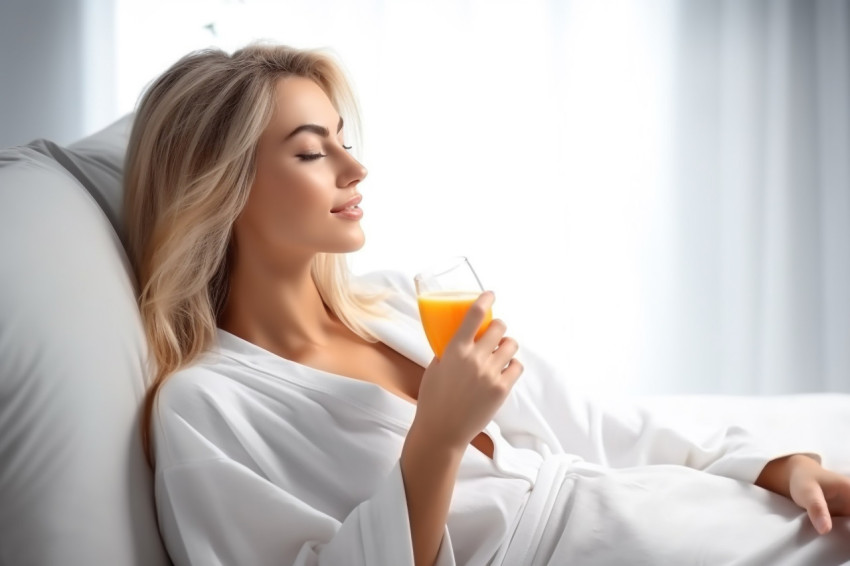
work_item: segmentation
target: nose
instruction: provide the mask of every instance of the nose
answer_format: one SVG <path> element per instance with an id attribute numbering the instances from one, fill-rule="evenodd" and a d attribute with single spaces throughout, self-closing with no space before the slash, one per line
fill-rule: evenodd
<path id="1" fill-rule="evenodd" d="M 342 188 L 355 186 L 367 176 L 368 172 L 364 165 L 350 154 L 346 154 L 344 167 L 343 167 L 338 179 L 338 185 Z"/>

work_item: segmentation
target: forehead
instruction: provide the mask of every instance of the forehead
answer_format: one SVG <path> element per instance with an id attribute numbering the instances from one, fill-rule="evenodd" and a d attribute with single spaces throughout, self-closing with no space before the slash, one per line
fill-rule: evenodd
<path id="1" fill-rule="evenodd" d="M 293 76 L 279 79 L 275 89 L 275 107 L 269 128 L 287 133 L 299 126 L 308 123 L 323 126 L 335 133 L 339 115 L 329 98 L 318 84 L 309 78 Z"/>

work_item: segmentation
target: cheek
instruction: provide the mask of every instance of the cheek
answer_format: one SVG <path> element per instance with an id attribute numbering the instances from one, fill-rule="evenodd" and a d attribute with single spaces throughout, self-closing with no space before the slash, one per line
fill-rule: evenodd
<path id="1" fill-rule="evenodd" d="M 282 175 L 276 179 L 274 183 L 264 187 L 264 204 L 265 212 L 272 214 L 279 220 L 285 219 L 287 223 L 293 226 L 303 226 L 312 224 L 319 218 L 324 216 L 332 206 L 327 199 L 327 193 L 321 190 L 321 183 L 319 179 L 313 178 L 317 176 L 308 172 L 300 172 L 295 174 Z"/>
<path id="2" fill-rule="evenodd" d="M 332 206 L 324 192 L 319 189 L 321 183 L 305 172 L 296 175 L 285 171 L 279 171 L 274 175 L 265 175 L 257 178 L 242 214 L 242 224 L 261 239 L 270 243 L 282 239 L 290 239 L 294 236 L 302 235 L 310 231 L 310 227 L 317 225 L 317 220 L 326 216 Z"/>

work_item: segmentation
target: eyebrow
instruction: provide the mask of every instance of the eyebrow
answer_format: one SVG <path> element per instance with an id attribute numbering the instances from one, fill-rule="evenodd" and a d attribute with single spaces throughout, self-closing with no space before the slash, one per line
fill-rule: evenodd
<path id="1" fill-rule="evenodd" d="M 327 137 L 331 134 L 328 129 L 322 126 L 315 124 L 303 124 L 296 128 L 286 136 L 285 141 L 304 131 L 314 133 L 322 137 Z M 342 130 L 344 121 L 342 117 L 340 117 L 337 128 L 337 134 Z"/>

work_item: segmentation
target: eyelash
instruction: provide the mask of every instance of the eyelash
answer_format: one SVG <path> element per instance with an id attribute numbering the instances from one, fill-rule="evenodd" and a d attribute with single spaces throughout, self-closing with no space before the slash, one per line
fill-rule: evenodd
<path id="1" fill-rule="evenodd" d="M 303 161 L 313 161 L 326 156 L 326 154 L 318 153 L 314 153 L 310 154 L 300 154 L 296 156 Z M 350 151 L 352 148 L 352 146 L 347 146 L 343 145 L 342 147 L 347 151 Z"/>

